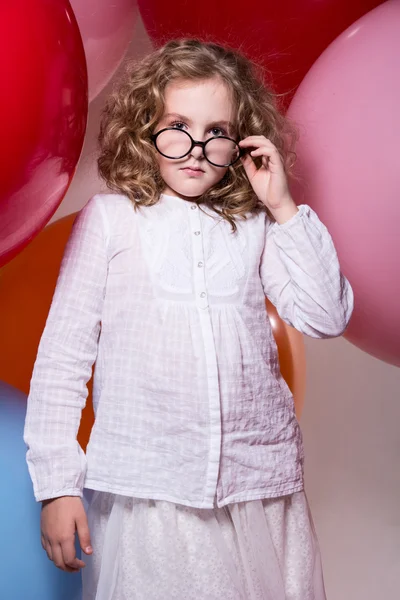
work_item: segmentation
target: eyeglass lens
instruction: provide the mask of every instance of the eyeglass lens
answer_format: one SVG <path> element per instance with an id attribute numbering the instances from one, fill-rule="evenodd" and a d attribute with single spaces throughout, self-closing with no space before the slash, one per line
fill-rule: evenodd
<path id="1" fill-rule="evenodd" d="M 175 130 L 166 130 L 159 134 L 157 138 L 157 146 L 160 152 L 167 157 L 172 159 L 180 158 L 189 153 L 191 146 L 191 138 L 183 131 L 177 129 Z M 239 152 L 239 148 L 235 141 L 229 139 L 216 137 L 211 139 L 205 146 L 205 157 L 212 163 L 219 166 L 226 166 L 234 162 L 238 158 Z"/>

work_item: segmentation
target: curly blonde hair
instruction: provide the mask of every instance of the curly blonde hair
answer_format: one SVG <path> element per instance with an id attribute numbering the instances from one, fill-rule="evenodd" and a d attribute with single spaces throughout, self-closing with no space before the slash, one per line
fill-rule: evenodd
<path id="1" fill-rule="evenodd" d="M 110 96 L 103 111 L 99 136 L 100 152 L 98 163 L 99 173 L 111 190 L 124 194 L 130 198 L 136 208 L 156 204 L 165 186 L 160 174 L 155 149 L 150 137 L 164 112 L 165 87 L 173 80 L 201 80 L 219 77 L 228 87 L 232 95 L 236 120 L 235 133 L 239 140 L 251 135 L 265 135 L 277 147 L 288 175 L 294 163 L 295 153 L 293 149 L 297 137 L 295 127 L 279 110 L 278 97 L 269 85 L 264 83 L 265 73 L 259 65 L 255 64 L 238 51 L 213 43 L 192 39 L 180 39 L 170 41 L 138 62 L 127 62 L 124 76 Z M 236 231 L 235 218 L 246 218 L 246 214 L 266 209 L 254 193 L 240 161 L 229 168 L 224 177 L 198 199 L 228 221 Z M 260 159 L 256 159 L 256 164 L 260 165 Z"/>

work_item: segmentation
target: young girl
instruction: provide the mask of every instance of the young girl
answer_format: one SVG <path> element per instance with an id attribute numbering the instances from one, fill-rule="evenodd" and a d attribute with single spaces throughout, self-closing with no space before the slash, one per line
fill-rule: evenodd
<path id="1" fill-rule="evenodd" d="M 42 502 L 42 545 L 59 568 L 75 572 L 86 565 L 75 555 L 74 540 L 76 531 L 88 565 L 83 571 L 83 600 L 323 600 L 325 596 L 318 545 L 303 485 L 303 447 L 291 393 L 280 373 L 276 347 L 264 304 L 267 295 L 285 321 L 314 338 L 341 336 L 349 320 L 353 304 L 352 288 L 341 273 L 335 249 L 327 229 L 308 205 L 296 206 L 288 187 L 290 129 L 254 66 L 237 52 L 194 39 L 170 42 L 127 70 L 126 78 L 108 101 L 101 124 L 99 170 L 113 193 L 95 195 L 80 213 L 69 241 L 33 373 L 25 429 L 28 462 L 36 499 Z M 93 396 L 96 419 L 85 456 L 76 438 L 93 362 L 96 361 Z M 87 518 L 82 500 L 83 488 L 88 496 Z"/>

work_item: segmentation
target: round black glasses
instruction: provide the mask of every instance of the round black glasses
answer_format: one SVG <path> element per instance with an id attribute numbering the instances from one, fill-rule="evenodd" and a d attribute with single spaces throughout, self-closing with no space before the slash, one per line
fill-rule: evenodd
<path id="1" fill-rule="evenodd" d="M 231 138 L 224 136 L 212 137 L 204 142 L 200 141 L 195 141 L 189 133 L 180 129 L 169 127 L 161 130 L 156 133 L 151 135 L 151 139 L 159 153 L 166 158 L 174 160 L 183 158 L 189 154 L 195 146 L 201 146 L 204 156 L 208 162 L 214 166 L 221 167 L 228 167 L 234 164 L 244 153 L 236 141 Z"/>

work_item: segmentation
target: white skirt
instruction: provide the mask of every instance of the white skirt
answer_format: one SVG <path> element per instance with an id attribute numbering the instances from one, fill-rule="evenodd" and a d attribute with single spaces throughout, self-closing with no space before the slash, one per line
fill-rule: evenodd
<path id="1" fill-rule="evenodd" d="M 88 518 L 93 550 L 92 557 L 83 557 L 87 565 L 83 570 L 83 600 L 326 600 L 319 548 L 306 496 L 303 491 L 277 498 L 234 503 L 222 508 L 197 509 L 165 501 L 140 499 L 95 491 L 91 493 L 88 508 Z"/>

